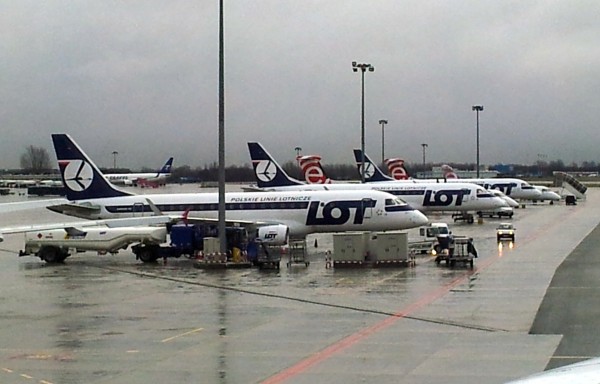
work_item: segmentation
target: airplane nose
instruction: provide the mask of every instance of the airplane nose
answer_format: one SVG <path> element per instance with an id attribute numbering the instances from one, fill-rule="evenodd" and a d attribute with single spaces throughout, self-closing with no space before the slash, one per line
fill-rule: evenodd
<path id="1" fill-rule="evenodd" d="M 424 215 L 421 211 L 417 210 L 414 210 L 414 217 L 413 222 L 417 225 L 415 226 L 420 226 L 427 225 L 429 222 L 429 220 L 426 215 Z"/>

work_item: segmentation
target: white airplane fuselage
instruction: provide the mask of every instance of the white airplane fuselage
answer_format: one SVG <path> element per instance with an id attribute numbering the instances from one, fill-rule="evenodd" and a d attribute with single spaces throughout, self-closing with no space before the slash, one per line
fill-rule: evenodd
<path id="1" fill-rule="evenodd" d="M 152 173 L 139 173 L 117 174 L 106 174 L 104 175 L 111 183 L 121 185 L 132 185 L 136 184 L 140 180 L 144 180 L 148 182 L 154 183 L 158 183 L 165 182 L 169 175 L 161 173 L 154 172 Z"/>
<path id="2" fill-rule="evenodd" d="M 426 224 L 429 220 L 422 213 L 390 194 L 378 191 L 361 192 L 357 191 L 315 191 L 297 192 L 254 192 L 226 193 L 226 220 L 262 223 L 274 223 L 286 225 L 290 231 L 290 237 L 299 238 L 311 233 L 323 232 L 400 230 L 418 227 Z M 53 211 L 87 219 L 104 219 L 155 215 L 148 201 L 149 200 L 163 213 L 169 215 L 182 215 L 187 209 L 190 218 L 218 219 L 218 193 L 190 193 L 188 194 L 161 194 L 137 195 L 81 200 L 70 203 L 97 207 L 97 210 L 87 212 L 67 209 L 63 206 L 47 207 Z"/>
<path id="3" fill-rule="evenodd" d="M 532 200 L 540 200 L 541 192 L 536 189 L 530 184 L 521 179 L 511 178 L 481 178 L 479 179 L 451 179 L 441 180 L 438 182 L 453 183 L 471 183 L 481 186 L 486 189 L 497 189 L 513 199 Z M 412 179 L 407 182 L 413 181 L 419 183 L 429 183 L 434 182 L 437 180 L 425 179 Z M 406 182 L 408 181 L 398 180 L 395 182 Z"/>
<path id="4" fill-rule="evenodd" d="M 455 184 L 451 185 L 440 183 L 402 183 L 395 181 L 389 182 L 355 183 L 310 184 L 265 188 L 269 190 L 284 191 L 314 191 L 319 190 L 340 191 L 344 190 L 357 191 L 363 191 L 376 190 L 390 193 L 402 199 L 416 209 L 424 212 L 431 211 L 471 211 L 490 210 L 501 207 L 507 206 L 503 199 L 494 196 L 482 187 L 468 183 Z"/>

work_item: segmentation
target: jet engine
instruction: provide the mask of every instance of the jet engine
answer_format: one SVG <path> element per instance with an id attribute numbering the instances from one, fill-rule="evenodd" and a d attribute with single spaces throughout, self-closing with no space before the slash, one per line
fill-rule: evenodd
<path id="1" fill-rule="evenodd" d="M 284 245 L 288 243 L 289 235 L 289 229 L 287 226 L 280 224 L 276 224 L 274 225 L 270 225 L 262 226 L 257 229 L 257 233 L 255 241 L 269 245 Z"/>

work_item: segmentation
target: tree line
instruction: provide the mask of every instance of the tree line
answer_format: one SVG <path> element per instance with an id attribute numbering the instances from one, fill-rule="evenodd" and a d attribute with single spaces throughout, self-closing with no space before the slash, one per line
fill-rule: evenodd
<path id="1" fill-rule="evenodd" d="M 585 161 L 580 164 L 572 163 L 567 165 L 561 159 L 552 161 L 539 161 L 532 165 L 511 165 L 511 172 L 502 176 L 551 177 L 553 171 L 574 172 L 600 172 L 600 165 L 593 161 Z M 20 157 L 21 173 L 26 174 L 49 174 L 56 173 L 56 167 L 52 165 L 48 152 L 45 148 L 29 145 Z M 200 167 L 193 167 L 186 165 L 173 168 L 169 182 L 212 182 L 218 180 L 218 163 L 214 162 Z M 330 164 L 323 167 L 328 177 L 337 180 L 358 180 L 359 176 L 356 164 Z M 231 182 L 255 182 L 254 171 L 248 163 L 243 165 L 231 165 L 226 167 L 226 181 Z M 405 163 L 405 167 L 409 175 L 415 175 L 420 172 L 430 171 L 433 166 L 438 166 L 442 164 Z M 292 177 L 302 180 L 303 176 L 297 162 L 289 161 L 282 165 L 283 169 Z M 466 170 L 475 170 L 477 166 L 473 163 L 447 163 L 455 169 Z M 128 169 L 102 169 L 112 173 L 123 173 L 132 172 Z M 154 169 L 144 167 L 142 171 L 153 171 Z M 381 169 L 385 170 L 386 166 L 380 165 Z"/>

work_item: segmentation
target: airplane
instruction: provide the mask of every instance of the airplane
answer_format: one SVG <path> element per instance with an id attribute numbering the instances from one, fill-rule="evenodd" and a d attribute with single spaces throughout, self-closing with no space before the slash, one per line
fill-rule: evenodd
<path id="1" fill-rule="evenodd" d="M 321 157 L 317 155 L 307 155 L 305 156 L 299 156 L 298 159 L 305 177 L 305 179 L 308 184 L 326 184 L 335 183 L 336 181 L 328 178 L 320 162 Z M 404 160 L 399 158 L 384 159 L 390 173 L 394 176 L 394 180 L 413 180 L 408 174 L 404 167 Z M 499 207 L 503 210 L 505 209 L 512 212 L 512 208 L 517 208 L 520 204 L 516 201 L 499 190 L 495 189 L 487 189 L 491 194 L 504 200 L 508 207 Z M 453 174 L 454 179 L 458 177 L 454 174 L 451 167 L 447 166 L 442 166 L 442 168 L 446 167 Z M 447 176 L 451 178 L 453 176 Z"/>
<path id="2" fill-rule="evenodd" d="M 173 161 L 173 157 L 170 157 L 166 162 L 161 169 L 156 172 L 142 173 L 133 173 L 111 174 L 103 174 L 112 184 L 120 184 L 130 186 L 139 186 L 143 187 L 150 186 L 154 187 L 160 185 L 164 185 L 165 181 L 170 174 Z"/>
<path id="3" fill-rule="evenodd" d="M 501 198 L 495 197 L 482 187 L 469 183 L 450 184 L 440 183 L 414 183 L 410 182 L 402 183 L 394 181 L 378 183 L 341 183 L 319 184 L 306 184 L 289 176 L 264 148 L 259 142 L 248 142 L 248 146 L 257 181 L 258 188 L 265 191 L 308 191 L 325 190 L 338 192 L 343 190 L 360 191 L 378 190 L 388 192 L 399 197 L 415 208 L 421 211 L 462 211 L 460 212 L 491 210 L 507 205 Z"/>
<path id="4" fill-rule="evenodd" d="M 355 231 L 379 231 L 409 229 L 427 224 L 427 217 L 403 201 L 388 193 L 379 191 L 340 191 L 336 192 L 322 191 L 292 191 L 275 193 L 253 192 L 225 193 L 227 223 L 256 229 L 257 235 L 276 232 L 278 236 L 303 239 L 309 233 Z M 218 193 L 191 193 L 138 195 L 120 189 L 109 182 L 92 161 L 68 134 L 51 134 L 63 182 L 67 191 L 67 203 L 48 206 L 50 210 L 67 215 L 89 219 L 96 219 L 152 216 L 157 214 L 180 215 L 185 213 L 190 221 L 214 223 L 218 220 Z"/>
<path id="5" fill-rule="evenodd" d="M 404 160 L 399 158 L 391 158 L 384 161 L 388 168 L 388 171 L 392 178 L 396 180 L 404 180 L 411 179 L 404 167 Z M 501 191 L 497 189 L 488 189 L 493 195 L 502 198 L 507 203 L 510 208 L 515 208 L 519 207 L 519 203 Z M 445 164 L 441 166 L 442 171 L 443 169 L 445 179 L 458 179 L 458 177 L 451 167 Z"/>
<path id="6" fill-rule="evenodd" d="M 482 186 L 486 189 L 496 189 L 501 191 L 513 199 L 532 200 L 540 200 L 542 193 L 525 181 L 520 179 L 512 178 L 489 178 L 467 179 L 444 178 L 441 182 L 446 184 L 455 183 L 470 183 Z M 394 180 L 394 179 L 384 174 L 370 159 L 366 154 L 364 154 L 365 164 L 365 182 L 378 182 Z M 359 173 L 361 173 L 363 168 L 362 161 L 362 153 L 360 149 L 354 149 L 354 153 L 355 159 Z M 418 183 L 425 183 L 440 182 L 440 180 L 432 179 L 411 179 L 410 181 Z M 396 180 L 396 182 L 407 182 L 402 180 Z"/>
<path id="7" fill-rule="evenodd" d="M 519 379 L 504 383 L 507 384 L 595 384 L 600 383 L 600 358 L 594 358 L 571 364 L 556 368 Z"/>
<path id="8" fill-rule="evenodd" d="M 557 193 L 549 189 L 548 187 L 544 186 L 534 185 L 535 188 L 540 191 L 542 195 L 541 195 L 540 199 L 542 202 L 548 200 L 552 205 L 554 201 L 559 201 L 561 200 L 561 196 Z"/>
<path id="9" fill-rule="evenodd" d="M 541 192 L 541 195 L 539 200 L 544 201 L 549 200 L 551 205 L 555 201 L 560 201 L 561 197 L 555 192 L 549 189 L 548 187 L 544 186 L 533 185 L 534 188 Z M 456 174 L 451 166 L 443 164 L 441 168 L 446 179 L 459 179 L 458 175 Z"/>

